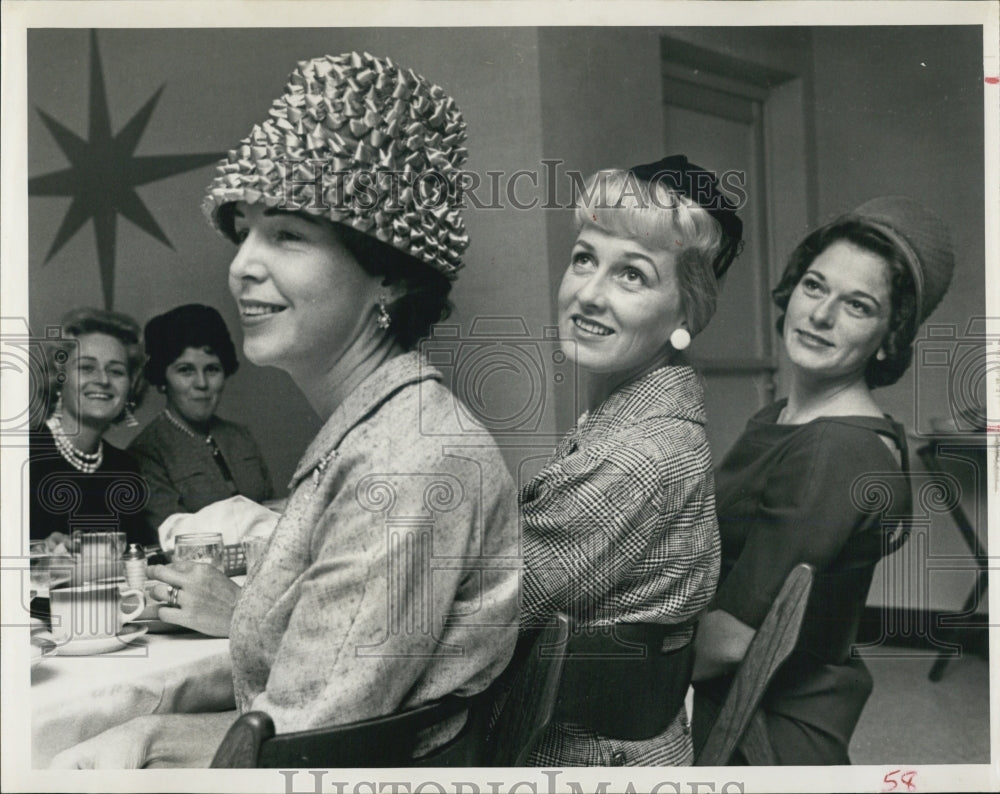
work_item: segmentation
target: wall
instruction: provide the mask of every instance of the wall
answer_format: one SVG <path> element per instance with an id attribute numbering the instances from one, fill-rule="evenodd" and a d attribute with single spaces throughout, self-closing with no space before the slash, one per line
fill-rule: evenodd
<path id="1" fill-rule="evenodd" d="M 573 200 L 567 171 L 575 171 L 584 179 L 601 168 L 625 167 L 662 158 L 662 106 L 660 93 L 659 28 L 602 29 L 588 28 L 544 28 L 539 31 L 539 59 L 544 157 L 560 161 L 555 193 L 565 208 Z M 548 269 L 550 281 L 549 299 L 554 312 L 556 294 L 576 235 L 572 209 L 546 209 Z M 559 426 L 566 429 L 576 421 L 580 406 L 562 402 L 556 407 Z"/>

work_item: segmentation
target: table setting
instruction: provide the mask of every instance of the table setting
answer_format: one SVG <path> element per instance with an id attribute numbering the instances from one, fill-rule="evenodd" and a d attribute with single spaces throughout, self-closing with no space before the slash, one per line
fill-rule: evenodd
<path id="1" fill-rule="evenodd" d="M 67 548 L 48 548 L 44 541 L 31 543 L 31 654 L 32 763 L 35 768 L 45 767 L 57 753 L 137 716 L 167 712 L 191 691 L 190 683 L 215 665 L 228 665 L 228 638 L 208 636 L 160 618 L 162 607 L 176 607 L 179 588 L 146 579 L 146 564 L 167 562 L 168 557 L 158 548 L 145 549 L 126 543 L 124 533 L 94 532 L 77 534 Z M 255 562 L 263 547 L 261 538 L 248 538 L 245 543 L 225 545 L 222 534 L 201 532 L 176 535 L 169 557 L 172 562 L 183 560 L 214 566 L 242 585 L 247 558 Z M 154 590 L 167 593 L 165 602 L 154 598 Z"/>

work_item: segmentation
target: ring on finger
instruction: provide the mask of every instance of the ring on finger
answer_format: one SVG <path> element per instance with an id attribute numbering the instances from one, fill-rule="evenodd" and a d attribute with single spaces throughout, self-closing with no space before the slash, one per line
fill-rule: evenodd
<path id="1" fill-rule="evenodd" d="M 168 589 L 167 594 L 168 595 L 167 602 L 167 607 L 178 608 L 178 598 L 179 588 L 171 585 Z"/>

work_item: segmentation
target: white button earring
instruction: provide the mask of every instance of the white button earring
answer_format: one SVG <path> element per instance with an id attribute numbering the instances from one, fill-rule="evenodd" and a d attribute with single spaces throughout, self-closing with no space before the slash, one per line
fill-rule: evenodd
<path id="1" fill-rule="evenodd" d="M 675 350 L 682 351 L 686 349 L 691 344 L 691 336 L 687 329 L 680 327 L 673 331 L 669 338 L 670 344 Z"/>

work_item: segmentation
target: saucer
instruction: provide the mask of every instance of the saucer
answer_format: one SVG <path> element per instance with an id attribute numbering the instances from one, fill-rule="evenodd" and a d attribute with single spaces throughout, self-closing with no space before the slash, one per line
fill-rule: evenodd
<path id="1" fill-rule="evenodd" d="M 141 626 L 131 623 L 125 625 L 118 636 L 100 637 L 89 639 L 75 639 L 65 642 L 58 647 L 59 656 L 81 656 L 96 655 L 121 650 L 129 643 L 146 634 L 148 630 L 148 626 Z"/>

